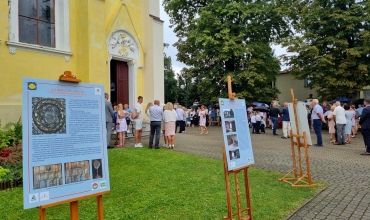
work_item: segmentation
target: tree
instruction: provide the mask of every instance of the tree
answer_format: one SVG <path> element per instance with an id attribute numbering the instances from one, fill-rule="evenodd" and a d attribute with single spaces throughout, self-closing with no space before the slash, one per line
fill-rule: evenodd
<path id="1" fill-rule="evenodd" d="M 273 0 L 196 0 L 163 0 L 165 11 L 172 17 L 170 21 L 179 40 L 174 44 L 178 50 L 177 59 L 189 66 L 188 72 L 198 81 L 197 88 L 202 102 L 216 102 L 219 96 L 227 96 L 226 76 L 231 74 L 233 81 L 233 90 L 239 98 L 243 98 L 248 101 L 263 100 L 270 100 L 278 92 L 276 88 L 272 88 L 271 84 L 280 70 L 280 63 L 274 55 L 270 45 L 272 41 L 288 36 L 289 30 L 277 2 Z"/>
<path id="2" fill-rule="evenodd" d="M 164 52 L 164 77 L 165 97 L 165 102 L 173 102 L 177 99 L 178 93 L 177 81 L 175 78 L 175 73 L 172 68 L 172 61 L 170 56 L 167 56 Z M 164 47 L 168 47 L 168 44 L 164 44 Z"/>
<path id="3" fill-rule="evenodd" d="M 370 28 L 369 24 L 370 18 L 370 3 L 366 0 L 300 0 L 291 2 L 291 6 L 286 10 L 296 34 L 296 35 L 285 39 L 283 45 L 288 47 L 288 52 L 292 52 L 296 54 L 289 56 L 283 56 L 289 67 L 288 70 L 298 79 L 311 79 L 309 86 L 312 88 L 318 88 L 318 95 L 326 100 L 330 100 L 340 96 L 344 96 L 353 97 L 366 86 L 370 84 L 369 70 L 370 60 Z"/>

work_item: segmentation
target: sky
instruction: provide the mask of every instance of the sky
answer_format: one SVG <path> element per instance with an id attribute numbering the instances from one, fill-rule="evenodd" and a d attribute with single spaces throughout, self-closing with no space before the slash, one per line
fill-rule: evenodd
<path id="1" fill-rule="evenodd" d="M 160 17 L 164 22 L 164 43 L 168 43 L 169 47 L 164 49 L 166 50 L 165 51 L 166 55 L 171 57 L 172 59 L 172 67 L 176 73 L 179 73 L 182 68 L 187 66 L 185 64 L 178 61 L 176 59 L 177 50 L 173 45 L 177 40 L 178 39 L 175 34 L 173 30 L 169 27 L 170 25 L 169 19 L 170 21 L 170 19 L 168 15 L 164 10 L 162 3 L 163 0 L 161 0 L 161 6 Z M 278 56 L 286 53 L 285 49 L 278 45 L 276 46 L 272 46 L 272 47 L 275 51 L 276 56 Z M 284 67 L 281 68 L 284 69 Z"/>

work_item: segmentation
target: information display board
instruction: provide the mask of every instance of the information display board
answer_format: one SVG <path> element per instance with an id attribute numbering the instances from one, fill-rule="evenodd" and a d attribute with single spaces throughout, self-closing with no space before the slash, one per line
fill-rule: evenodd
<path id="1" fill-rule="evenodd" d="M 22 85 L 22 96 L 23 100 L 22 109 L 23 137 L 23 174 L 24 208 L 26 209 L 70 199 L 109 190 L 110 188 L 107 154 L 104 87 L 100 85 L 66 82 L 28 78 L 23 78 Z"/>
<path id="2" fill-rule="evenodd" d="M 297 134 L 301 136 L 303 136 L 303 132 L 306 132 L 307 144 L 311 146 L 312 144 L 311 136 L 309 127 L 308 122 L 306 106 L 304 102 L 297 102 L 296 107 L 298 122 L 295 121 L 293 105 L 293 103 L 288 103 L 288 107 L 291 125 L 291 127 L 293 134 Z M 296 124 L 297 122 L 300 133 L 299 134 L 297 133 Z M 295 137 L 293 141 L 297 141 Z"/>
<path id="3" fill-rule="evenodd" d="M 231 170 L 237 169 L 249 165 L 254 164 L 254 159 L 252 146 L 248 123 L 245 100 L 239 99 L 230 99 L 220 98 L 219 101 L 220 111 L 222 122 L 222 126 L 225 146 L 227 155 L 228 169 Z"/>

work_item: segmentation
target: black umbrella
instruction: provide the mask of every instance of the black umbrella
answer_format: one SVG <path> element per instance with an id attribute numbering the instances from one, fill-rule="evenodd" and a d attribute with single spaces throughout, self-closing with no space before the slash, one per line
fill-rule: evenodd
<path id="1" fill-rule="evenodd" d="M 359 99 L 354 102 L 355 105 L 362 104 L 364 103 L 364 99 Z"/>
<path id="2" fill-rule="evenodd" d="M 253 108 L 253 111 L 268 112 L 269 112 L 269 109 L 266 107 L 258 106 L 260 107 L 257 107 Z"/>

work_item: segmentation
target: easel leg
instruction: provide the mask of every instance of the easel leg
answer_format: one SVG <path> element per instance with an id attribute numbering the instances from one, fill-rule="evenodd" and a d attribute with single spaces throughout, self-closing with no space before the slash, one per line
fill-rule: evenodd
<path id="1" fill-rule="evenodd" d="M 303 174 L 302 162 L 300 146 L 300 142 L 298 140 L 298 149 L 299 163 L 299 170 L 300 168 L 299 173 L 300 178 Z"/>
<path id="2" fill-rule="evenodd" d="M 248 210 L 248 214 L 250 218 L 250 220 L 252 220 L 252 209 L 251 205 L 250 188 L 248 174 L 248 167 L 244 169 L 244 180 L 245 184 L 246 196 L 247 201 L 246 202 Z"/>
<path id="3" fill-rule="evenodd" d="M 310 168 L 310 162 L 309 158 L 308 145 L 306 137 L 306 132 L 303 132 L 304 141 L 305 151 L 306 162 L 307 172 L 307 176 L 308 184 L 311 185 L 312 183 Z"/>
<path id="4" fill-rule="evenodd" d="M 240 197 L 240 189 L 238 176 L 238 172 L 236 172 L 234 173 L 235 183 L 236 192 L 237 206 L 237 211 L 238 219 L 241 220 L 242 218 L 241 206 L 240 202 L 241 204 Z"/>
<path id="5" fill-rule="evenodd" d="M 227 218 L 223 218 L 226 220 L 232 220 L 233 218 L 232 213 L 232 209 L 231 196 L 230 189 L 229 174 L 227 164 L 226 152 L 225 148 L 223 148 L 223 152 L 224 168 L 225 180 L 226 194 L 227 200 L 228 214 Z"/>
<path id="6" fill-rule="evenodd" d="M 104 219 L 103 210 L 103 204 L 102 195 L 98 195 L 100 196 L 97 196 L 97 204 L 98 216 L 98 220 L 102 220 Z"/>
<path id="7" fill-rule="evenodd" d="M 70 219 L 73 220 L 78 220 L 78 201 L 73 201 L 75 202 L 71 202 L 70 205 Z"/>
<path id="8" fill-rule="evenodd" d="M 290 130 L 290 134 L 291 146 L 292 154 L 293 166 L 294 178 L 297 179 L 297 171 L 296 160 L 295 151 L 294 140 L 292 130 Z"/>
<path id="9" fill-rule="evenodd" d="M 39 213 L 39 220 L 46 220 L 46 210 L 44 208 L 40 207 L 38 208 L 39 210 L 38 209 Z"/>

